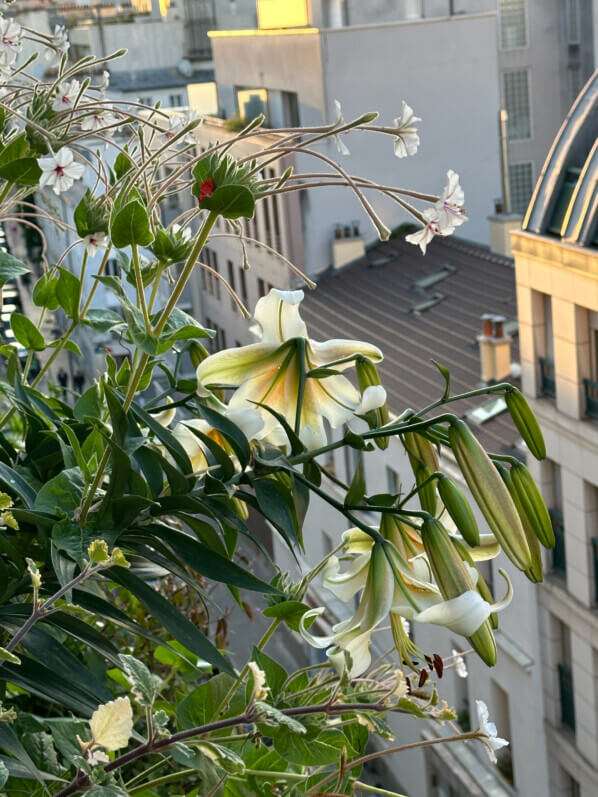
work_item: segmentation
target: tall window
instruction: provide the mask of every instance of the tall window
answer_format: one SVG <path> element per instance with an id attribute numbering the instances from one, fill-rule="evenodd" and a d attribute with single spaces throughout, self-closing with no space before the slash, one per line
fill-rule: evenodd
<path id="1" fill-rule="evenodd" d="M 248 303 L 248 295 L 247 288 L 246 273 L 244 268 L 241 265 L 239 268 L 239 283 L 241 298 L 246 307 Z"/>
<path id="2" fill-rule="evenodd" d="M 512 208 L 514 213 L 523 215 L 527 208 L 533 189 L 533 164 L 529 162 L 509 164 L 509 177 Z"/>
<path id="3" fill-rule="evenodd" d="M 236 291 L 234 263 L 230 260 L 227 261 L 228 275 L 228 281 L 230 286 L 235 293 Z M 237 310 L 237 305 L 233 297 L 231 295 L 231 306 L 234 312 Z"/>
<path id="4" fill-rule="evenodd" d="M 579 19 L 579 0 L 566 0 L 566 6 L 567 38 L 569 44 L 579 44 L 580 40 Z"/>
<path id="5" fill-rule="evenodd" d="M 557 667 L 559 682 L 559 691 L 561 707 L 561 723 L 575 733 L 575 713 L 573 679 L 571 649 L 571 642 L 570 629 L 563 622 L 556 620 L 557 627 L 560 633 L 560 660 Z"/>
<path id="6" fill-rule="evenodd" d="M 525 0 L 499 0 L 500 30 L 500 45 L 502 49 L 510 49 L 519 48 L 527 46 L 527 33 Z"/>
<path id="7" fill-rule="evenodd" d="M 508 115 L 508 121 L 507 132 L 509 140 L 521 140 L 531 138 L 531 118 L 528 69 L 503 72 L 504 105 Z"/>
<path id="8" fill-rule="evenodd" d="M 567 69 L 568 77 L 568 95 L 569 103 L 573 104 L 580 92 L 582 87 L 581 68 L 579 64 L 569 64 Z"/>

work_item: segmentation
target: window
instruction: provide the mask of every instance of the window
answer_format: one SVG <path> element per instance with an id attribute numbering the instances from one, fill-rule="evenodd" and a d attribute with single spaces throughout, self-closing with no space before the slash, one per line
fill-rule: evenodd
<path id="1" fill-rule="evenodd" d="M 278 197 L 275 195 L 271 197 L 272 203 L 272 213 L 274 232 L 274 246 L 279 252 L 282 247 L 279 206 Z M 274 169 L 269 169 L 269 176 L 272 178 L 276 177 Z"/>
<path id="2" fill-rule="evenodd" d="M 500 730 L 500 736 L 509 740 L 511 739 L 509 702 L 508 694 L 494 681 L 492 681 L 492 716 L 497 726 Z M 497 761 L 497 767 L 503 777 L 512 785 L 514 785 L 515 779 L 511 749 L 510 745 L 496 751 Z"/>
<path id="3" fill-rule="evenodd" d="M 221 290 L 220 281 L 218 277 L 212 274 L 213 293 L 219 301 L 221 297 Z M 211 266 L 217 274 L 219 272 L 218 261 L 218 257 L 216 252 L 210 249 L 211 253 Z"/>
<path id="4" fill-rule="evenodd" d="M 580 40 L 579 19 L 579 0 L 566 0 L 566 14 L 567 36 L 568 44 L 579 44 Z"/>
<path id="5" fill-rule="evenodd" d="M 109 276 L 114 276 L 118 277 L 120 274 L 120 268 L 118 262 L 116 258 L 109 258 L 106 263 L 105 270 L 105 274 Z"/>
<path id="6" fill-rule="evenodd" d="M 169 96 L 169 103 L 170 107 L 179 107 L 183 106 L 183 94 L 173 94 Z"/>
<path id="7" fill-rule="evenodd" d="M 533 189 L 533 162 L 509 164 L 509 177 L 512 209 L 514 213 L 524 215 L 530 200 Z"/>
<path id="8" fill-rule="evenodd" d="M 570 629 L 563 622 L 556 620 L 556 626 L 560 633 L 560 660 L 557 666 L 559 685 L 559 691 L 561 710 L 561 720 L 562 724 L 575 732 L 575 715 L 574 696 L 573 677 L 571 653 L 571 644 Z"/>
<path id="9" fill-rule="evenodd" d="M 263 279 L 259 278 L 258 279 L 258 293 L 260 298 L 265 296 L 267 292 L 266 285 L 265 281 Z"/>
<path id="10" fill-rule="evenodd" d="M 228 277 L 228 281 L 231 288 L 234 292 L 236 292 L 234 264 L 231 260 L 227 260 Z M 231 306 L 234 312 L 237 310 L 237 305 L 233 297 L 231 295 Z"/>
<path id="11" fill-rule="evenodd" d="M 507 134 L 509 140 L 522 140 L 531 138 L 531 120 L 529 86 L 529 72 L 525 70 L 503 72 L 504 105 L 508 115 Z"/>
<path id="12" fill-rule="evenodd" d="M 562 779 L 564 788 L 563 797 L 581 797 L 581 788 L 579 782 L 565 770 L 562 770 Z"/>
<path id="13" fill-rule="evenodd" d="M 241 265 L 239 268 L 239 281 L 241 298 L 246 307 L 248 303 L 248 297 L 246 275 L 246 270 Z"/>
<path id="14" fill-rule="evenodd" d="M 500 45 L 502 49 L 510 49 L 519 48 L 527 46 L 527 34 L 526 17 L 525 0 L 499 0 L 500 30 Z"/>
<path id="15" fill-rule="evenodd" d="M 386 469 L 387 485 L 387 489 L 389 493 L 393 495 L 397 495 L 400 491 L 400 478 L 398 473 L 391 467 L 387 466 Z"/>
<path id="16" fill-rule="evenodd" d="M 249 121 L 264 113 L 267 126 L 274 128 L 295 127 L 299 125 L 299 119 L 298 98 L 297 93 L 259 88 L 240 88 L 236 90 L 238 114 L 242 119 Z"/>
<path id="17" fill-rule="evenodd" d="M 579 64 L 569 64 L 567 72 L 568 82 L 568 98 L 571 105 L 573 104 L 580 92 L 582 87 L 581 68 Z"/>
<path id="18" fill-rule="evenodd" d="M 144 97 L 140 97 L 138 98 L 138 102 L 144 105 L 151 106 L 153 106 L 153 98 L 150 96 L 146 96 Z"/>

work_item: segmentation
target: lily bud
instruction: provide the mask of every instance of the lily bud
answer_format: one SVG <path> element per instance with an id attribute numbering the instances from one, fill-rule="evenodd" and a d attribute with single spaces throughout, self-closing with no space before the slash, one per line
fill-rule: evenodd
<path id="1" fill-rule="evenodd" d="M 544 547 L 553 548 L 555 544 L 555 537 L 550 515 L 539 489 L 527 468 L 521 463 L 512 465 L 510 473 L 513 484 L 532 527 L 536 535 Z"/>
<path id="2" fill-rule="evenodd" d="M 436 582 L 445 601 L 454 599 L 467 592 L 476 590 L 473 580 L 465 564 L 459 555 L 449 535 L 440 522 L 434 518 L 425 519 L 421 528 L 422 541 Z M 488 666 L 492 666 L 496 663 L 497 651 L 495 642 L 489 620 L 484 620 L 480 626 L 468 638 L 473 648 Z"/>
<path id="3" fill-rule="evenodd" d="M 532 559 L 531 567 L 524 571 L 529 580 L 533 583 L 540 583 L 543 579 L 543 569 L 540 543 L 532 521 L 528 514 L 524 503 L 521 499 L 521 495 L 519 491 L 516 487 L 513 478 L 513 470 L 510 471 L 499 463 L 496 463 L 497 468 L 512 498 L 522 522 Z"/>
<path id="4" fill-rule="evenodd" d="M 480 545 L 480 538 L 478 526 L 472 510 L 464 494 L 452 480 L 445 476 L 441 476 L 437 483 L 438 490 L 440 497 L 450 516 L 454 522 L 457 528 L 465 540 L 470 546 L 474 547 Z"/>
<path id="5" fill-rule="evenodd" d="M 356 372 L 360 389 L 363 394 L 368 387 L 381 385 L 381 381 L 375 363 L 366 357 L 361 356 L 356 359 L 355 364 Z M 386 401 L 382 406 L 370 411 L 367 417 L 373 419 L 370 424 L 370 428 L 378 428 L 388 423 L 391 418 Z M 389 437 L 379 437 L 374 440 L 375 444 L 382 450 L 386 449 L 389 444 Z"/>
<path id="6" fill-rule="evenodd" d="M 247 520 L 249 516 L 247 504 L 239 499 L 233 496 L 232 501 L 235 513 L 241 520 Z"/>
<path id="7" fill-rule="evenodd" d="M 439 461 L 435 446 L 428 440 L 417 432 L 407 432 L 402 437 L 418 486 L 433 473 L 439 471 Z M 423 509 L 431 514 L 436 514 L 436 484 L 431 480 L 419 493 L 420 502 Z"/>
<path id="8" fill-rule="evenodd" d="M 520 391 L 516 389 L 506 390 L 505 399 L 509 412 L 514 423 L 531 453 L 536 459 L 541 460 L 546 457 L 546 451 L 545 442 L 540 427 L 534 414 L 526 399 Z"/>
<path id="9" fill-rule="evenodd" d="M 523 527 L 516 508 L 507 488 L 490 458 L 469 428 L 462 420 L 453 419 L 449 427 L 448 434 L 451 448 L 467 484 L 474 498 L 492 531 L 506 554 L 520 570 L 525 571 L 532 566 L 532 558 Z"/>
<path id="10" fill-rule="evenodd" d="M 199 364 L 209 356 L 209 352 L 207 350 L 203 345 L 196 341 L 192 341 L 189 345 L 188 350 L 190 358 L 195 369 L 199 366 Z"/>

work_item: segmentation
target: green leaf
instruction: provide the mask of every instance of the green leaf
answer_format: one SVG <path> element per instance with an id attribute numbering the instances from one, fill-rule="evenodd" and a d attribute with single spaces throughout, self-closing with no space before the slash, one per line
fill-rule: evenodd
<path id="1" fill-rule="evenodd" d="M 269 618 L 280 618 L 295 631 L 299 632 L 299 624 L 302 617 L 311 607 L 299 601 L 295 601 L 291 600 L 280 603 L 274 604 L 263 609 L 263 615 Z"/>
<path id="2" fill-rule="evenodd" d="M 287 678 L 287 673 L 283 666 L 254 646 L 252 658 L 266 675 L 266 679 L 267 685 L 273 698 L 276 698 Z"/>
<path id="3" fill-rule="evenodd" d="M 226 185 L 218 188 L 208 197 L 202 200 L 199 204 L 201 208 L 213 211 L 228 219 L 236 219 L 241 217 L 252 218 L 255 208 L 255 200 L 251 191 L 243 185 Z"/>
<path id="4" fill-rule="evenodd" d="M 21 158 L 0 166 L 0 178 L 12 183 L 34 186 L 38 184 L 42 171 L 35 158 L 26 157 L 28 158 Z"/>
<path id="5" fill-rule="evenodd" d="M 299 541 L 294 519 L 288 503 L 288 493 L 279 482 L 268 478 L 254 479 L 252 484 L 259 507 L 264 515 L 281 533 L 290 547 L 298 545 Z"/>
<path id="6" fill-rule="evenodd" d="M 87 418 L 91 418 L 98 419 L 102 417 L 103 412 L 103 408 L 100 398 L 98 385 L 94 384 L 83 393 L 74 405 L 73 412 L 76 419 L 82 422 Z"/>
<path id="7" fill-rule="evenodd" d="M 231 665 L 202 632 L 161 595 L 126 569 L 116 567 L 105 571 L 112 579 L 132 592 L 166 630 L 182 644 L 196 655 L 208 661 L 216 667 L 226 672 L 232 673 Z"/>
<path id="8" fill-rule="evenodd" d="M 151 231 L 147 212 L 139 200 L 134 199 L 127 204 L 111 218 L 110 232 L 113 245 L 119 249 L 133 244 L 140 246 L 148 246 L 153 240 L 153 235 Z"/>
<path id="9" fill-rule="evenodd" d="M 22 133 L 11 140 L 0 152 L 0 166 L 3 166 L 23 157 L 28 152 L 28 145 L 25 133 Z"/>
<path id="10" fill-rule="evenodd" d="M 9 771 L 3 761 L 0 761 L 0 788 L 4 787 L 9 777 Z"/>
<path id="11" fill-rule="evenodd" d="M 288 716 L 281 711 L 272 706 L 261 701 L 255 701 L 254 706 L 255 710 L 259 715 L 257 722 L 264 722 L 264 718 L 267 718 L 267 724 L 281 727 L 293 734 L 303 735 L 307 732 L 305 726 L 301 723 L 293 718 Z"/>
<path id="12" fill-rule="evenodd" d="M 436 367 L 445 380 L 445 387 L 442 399 L 444 402 L 448 399 L 450 395 L 451 379 L 449 370 L 444 366 L 441 365 L 433 359 L 431 361 Z"/>
<path id="13" fill-rule="evenodd" d="M 45 346 L 44 338 L 32 321 L 24 315 L 19 313 L 13 312 L 10 319 L 11 328 L 17 341 L 26 348 L 38 351 L 44 350 Z"/>
<path id="14" fill-rule="evenodd" d="M 133 412 L 154 434 L 166 448 L 172 456 L 177 464 L 184 474 L 188 474 L 192 473 L 192 466 L 188 456 L 184 448 L 169 430 L 164 427 L 137 403 L 133 401 L 131 408 Z"/>
<path id="15" fill-rule="evenodd" d="M 57 755 L 54 746 L 52 736 L 46 732 L 22 733 L 21 740 L 25 748 L 38 768 L 38 769 L 58 775 L 63 771 L 58 761 Z"/>
<path id="16" fill-rule="evenodd" d="M 16 471 L 4 463 L 0 461 L 0 484 L 11 494 L 17 494 L 28 508 L 32 508 L 36 498 L 36 492 L 24 478 Z"/>
<path id="17" fill-rule="evenodd" d="M 73 757 L 81 755 L 81 747 L 77 739 L 77 736 L 84 740 L 90 738 L 89 724 L 81 720 L 66 718 L 53 718 L 44 720 L 45 725 L 48 727 L 51 733 L 56 747 L 64 758 L 70 761 Z"/>
<path id="18" fill-rule="evenodd" d="M 151 673 L 144 663 L 140 661 L 133 656 L 128 654 L 121 654 L 119 657 L 123 668 L 128 679 L 132 687 L 132 692 L 139 705 L 146 707 L 152 707 L 160 691 L 162 684 L 162 679 L 158 676 Z"/>
<path id="19" fill-rule="evenodd" d="M 366 493 L 366 484 L 364 472 L 363 458 L 360 456 L 358 460 L 357 466 L 350 485 L 345 497 L 344 502 L 344 506 L 353 506 L 361 503 Z"/>
<path id="20" fill-rule="evenodd" d="M 119 179 L 131 169 L 133 165 L 133 163 L 129 156 L 124 152 L 119 152 L 115 160 L 113 168 L 116 176 Z"/>
<path id="21" fill-rule="evenodd" d="M 14 730 L 6 723 L 0 723 L 0 748 L 13 756 L 25 769 L 32 777 L 40 782 L 42 781 L 42 775 L 37 768 L 18 738 Z M 13 759 L 4 759 L 4 763 L 11 769 L 10 763 Z"/>
<path id="22" fill-rule="evenodd" d="M 0 661 L 6 661 L 15 664 L 21 664 L 20 660 L 18 656 L 4 648 L 5 647 L 0 647 Z"/>
<path id="23" fill-rule="evenodd" d="M 194 748 L 198 750 L 215 764 L 230 774 L 243 774 L 245 771 L 245 764 L 242 758 L 234 752 L 223 745 L 220 745 L 214 742 L 210 742 L 202 740 L 194 744 Z"/>
<path id="24" fill-rule="evenodd" d="M 31 271 L 30 267 L 26 265 L 8 253 L 0 249 L 0 287 L 15 278 Z"/>
<path id="25" fill-rule="evenodd" d="M 92 308 L 88 310 L 84 319 L 84 323 L 101 332 L 106 332 L 124 323 L 123 318 L 116 312 L 106 308 Z"/>
<path id="26" fill-rule="evenodd" d="M 235 681 L 229 674 L 222 673 L 213 677 L 193 690 L 190 694 L 181 701 L 176 708 L 177 720 L 181 729 L 186 729 L 207 724 L 214 720 L 219 711 L 220 707 Z"/>
<path id="27" fill-rule="evenodd" d="M 291 763 L 308 766 L 320 766 L 338 763 L 343 751 L 347 752 L 350 756 L 352 749 L 347 739 L 341 731 L 334 729 L 325 729 L 313 738 L 311 734 L 307 735 L 301 735 L 284 732 L 276 733 L 273 741 L 275 750 L 284 758 Z"/>
<path id="28" fill-rule="evenodd" d="M 79 468 L 72 468 L 63 471 L 43 485 L 37 495 L 33 508 L 39 511 L 54 515 L 60 512 L 71 515 L 80 503 L 84 486 L 84 482 Z"/>
<path id="29" fill-rule="evenodd" d="M 59 267 L 59 274 L 58 283 L 56 287 L 56 296 L 60 305 L 68 316 L 74 319 L 78 318 L 79 310 L 80 281 L 76 276 L 66 269 Z"/>

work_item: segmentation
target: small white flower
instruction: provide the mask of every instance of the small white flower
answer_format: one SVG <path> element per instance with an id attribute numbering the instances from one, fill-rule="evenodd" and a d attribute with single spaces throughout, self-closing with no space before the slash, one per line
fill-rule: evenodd
<path id="1" fill-rule="evenodd" d="M 71 188 L 75 180 L 79 179 L 83 176 L 85 169 L 83 165 L 75 162 L 73 153 L 68 147 L 63 147 L 58 152 L 47 157 L 39 158 L 38 163 L 42 171 L 40 182 L 41 187 L 48 186 L 52 187 L 55 194 L 59 194 Z"/>
<path id="2" fill-rule="evenodd" d="M 457 650 L 453 649 L 452 654 L 453 663 L 457 676 L 464 679 L 468 677 L 468 672 L 465 661 L 462 655 Z"/>
<path id="3" fill-rule="evenodd" d="M 91 746 L 104 748 L 107 752 L 112 752 L 127 746 L 133 730 L 133 717 L 131 704 L 128 696 L 121 697 L 102 705 L 93 713 L 89 723 L 92 734 Z"/>
<path id="4" fill-rule="evenodd" d="M 489 714 L 487 706 L 483 700 L 476 700 L 476 708 L 479 726 L 479 731 L 486 736 L 482 741 L 486 748 L 490 759 L 492 763 L 497 763 L 496 751 L 506 746 L 510 743 L 506 740 L 497 736 L 497 729 L 495 724 L 489 721 Z"/>
<path id="5" fill-rule="evenodd" d="M 50 62 L 50 65 L 55 65 L 60 62 L 64 54 L 68 52 L 70 45 L 68 38 L 67 30 L 65 26 L 55 25 L 54 32 L 51 38 L 51 46 L 45 51 L 45 59 Z"/>
<path id="6" fill-rule="evenodd" d="M 188 242 L 192 236 L 192 232 L 190 227 L 183 228 L 177 223 L 173 225 L 172 230 L 175 235 L 179 233 L 182 229 L 182 233 L 181 237 L 184 242 Z"/>
<path id="7" fill-rule="evenodd" d="M 161 146 L 171 141 L 176 136 L 181 133 L 183 129 L 186 125 L 187 121 L 184 117 L 177 115 L 170 116 L 168 121 L 169 123 L 168 128 L 156 136 L 156 142 Z"/>
<path id="8" fill-rule="evenodd" d="M 13 65 L 16 60 L 18 54 L 22 48 L 22 29 L 20 25 L 13 20 L 0 17 L 0 60 L 3 66 Z"/>
<path id="9" fill-rule="evenodd" d="M 459 183 L 459 175 L 453 170 L 447 171 L 447 183 L 439 200 L 435 205 L 438 212 L 438 224 L 441 235 L 447 235 L 452 233 L 455 227 L 458 227 L 468 220 L 463 207 L 464 201 L 464 193 L 462 188 Z"/>
<path id="10" fill-rule="evenodd" d="M 427 246 L 434 237 L 441 234 L 438 222 L 438 211 L 436 207 L 425 208 L 422 214 L 426 223 L 421 229 L 414 233 L 408 235 L 404 238 L 408 242 L 419 246 L 424 255 L 426 252 Z"/>
<path id="11" fill-rule="evenodd" d="M 107 244 L 107 235 L 103 232 L 98 232 L 87 235 L 83 239 L 87 254 L 92 258 L 96 255 L 99 248 L 105 248 Z"/>
<path id="12" fill-rule="evenodd" d="M 412 108 L 403 100 L 401 108 L 400 116 L 394 120 L 397 131 L 396 138 L 394 142 L 394 152 L 397 157 L 402 158 L 415 155 L 419 146 L 420 140 L 415 123 L 420 122 L 421 118 L 415 116 Z"/>
<path id="13" fill-rule="evenodd" d="M 108 110 L 103 110 L 97 109 L 94 113 L 84 117 L 81 123 L 81 130 L 88 131 L 96 132 L 116 123 L 118 121 L 115 115 Z"/>
<path id="14" fill-rule="evenodd" d="M 339 134 L 335 134 L 334 137 L 338 152 L 343 155 L 350 155 L 350 150 L 343 141 Z M 344 119 L 342 113 L 341 105 L 338 100 L 334 100 L 334 102 L 336 113 L 336 118 L 335 123 L 338 127 L 344 125 Z"/>
<path id="15" fill-rule="evenodd" d="M 102 80 L 98 87 L 97 87 L 99 91 L 103 93 L 108 90 L 110 82 L 110 71 L 104 70 L 102 74 Z"/>
<path id="16" fill-rule="evenodd" d="M 80 91 L 80 83 L 78 80 L 74 80 L 59 86 L 58 92 L 53 102 L 53 109 L 57 111 L 68 110 L 72 109 Z"/>
<path id="17" fill-rule="evenodd" d="M 247 664 L 253 677 L 253 683 L 252 700 L 264 700 L 267 696 L 269 689 L 266 685 L 266 676 L 264 671 L 258 666 L 256 662 L 252 661 Z"/>
<path id="18" fill-rule="evenodd" d="M 89 752 L 87 758 L 87 762 L 92 766 L 96 766 L 110 762 L 109 756 L 99 748 Z"/>

